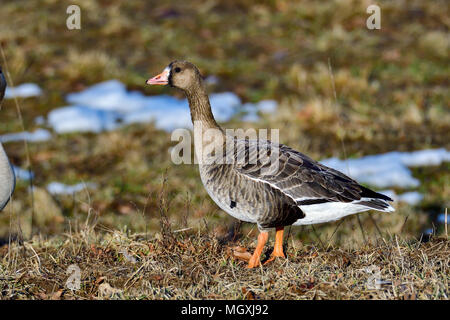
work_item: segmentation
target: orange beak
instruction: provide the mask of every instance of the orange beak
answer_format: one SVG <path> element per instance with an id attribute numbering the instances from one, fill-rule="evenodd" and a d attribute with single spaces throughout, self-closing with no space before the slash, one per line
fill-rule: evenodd
<path id="1" fill-rule="evenodd" d="M 163 72 L 154 77 L 147 80 L 146 83 L 146 84 L 153 85 L 166 85 L 169 83 L 169 79 L 170 71 L 167 67 Z"/>

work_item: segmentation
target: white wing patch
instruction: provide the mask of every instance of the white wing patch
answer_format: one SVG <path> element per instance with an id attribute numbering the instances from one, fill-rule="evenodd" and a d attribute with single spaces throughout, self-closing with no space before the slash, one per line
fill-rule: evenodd
<path id="1" fill-rule="evenodd" d="M 361 198 L 361 200 L 346 203 L 344 202 L 328 202 L 317 204 L 307 205 L 303 205 L 299 206 L 301 210 L 305 213 L 305 217 L 296 221 L 293 225 L 305 225 L 329 222 L 338 220 L 346 216 L 353 214 L 370 210 L 374 210 L 386 212 L 390 212 L 394 211 L 394 207 L 390 206 L 384 210 L 380 210 L 374 209 L 364 205 L 357 203 L 360 201 L 370 200 L 372 198 Z"/>

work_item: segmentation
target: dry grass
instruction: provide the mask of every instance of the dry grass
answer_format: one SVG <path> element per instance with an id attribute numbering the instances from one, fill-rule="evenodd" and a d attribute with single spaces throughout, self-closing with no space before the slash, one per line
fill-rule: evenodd
<path id="1" fill-rule="evenodd" d="M 37 237 L 20 245 L 16 243 L 0 247 L 0 297 L 6 299 L 257 299 L 448 299 L 449 291 L 450 254 L 449 241 L 443 238 L 433 238 L 426 243 L 415 240 L 406 241 L 397 237 L 379 240 L 378 244 L 361 246 L 357 249 L 344 249 L 331 246 L 303 246 L 297 241 L 287 241 L 287 259 L 281 259 L 259 269 L 246 270 L 246 263 L 235 258 L 232 251 L 235 246 L 254 245 L 247 240 L 223 244 L 210 232 L 203 230 L 189 233 L 179 232 L 167 237 L 156 236 L 146 240 L 146 235 L 129 235 L 115 230 L 100 235 L 85 229 L 79 232 L 48 239 Z M 77 264 L 81 271 L 81 285 L 79 290 L 69 290 L 66 285 L 71 273 L 67 273 L 69 265 Z M 370 279 L 379 279 L 379 288 L 374 287 Z"/>
<path id="2" fill-rule="evenodd" d="M 407 237 L 391 236 L 381 233 L 376 221 L 369 215 L 378 232 L 375 236 L 369 229 L 363 227 L 364 219 L 358 220 L 363 235 L 355 236 L 355 226 L 349 228 L 350 220 L 346 219 L 331 225 L 334 229 L 330 237 L 325 226 L 319 235 L 314 227 L 287 232 L 284 249 L 287 259 L 278 259 L 271 263 L 251 270 L 246 268 L 249 252 L 254 250 L 256 230 L 235 226 L 227 232 L 205 219 L 194 227 L 188 227 L 187 219 L 190 203 L 186 200 L 186 209 L 181 220 L 182 229 L 176 228 L 170 218 L 170 202 L 166 189 L 169 183 L 165 174 L 158 194 L 159 232 L 133 234 L 126 228 L 122 231 L 110 229 L 99 223 L 98 214 L 93 208 L 89 208 L 87 218 L 83 223 L 73 219 L 66 233 L 49 237 L 38 235 L 25 242 L 21 238 L 11 239 L 0 248 L 0 298 L 5 299 L 195 299 L 388 299 L 449 299 L 450 249 L 448 235 L 438 236 L 432 235 L 418 239 Z M 343 231 L 346 236 L 339 246 L 334 245 L 334 238 L 340 226 L 346 223 Z M 312 233 L 316 239 L 314 243 L 300 242 L 301 234 Z M 263 263 L 270 257 L 273 241 L 269 242 L 261 258 Z M 404 234 L 407 218 L 395 233 Z M 78 269 L 78 287 L 70 286 Z"/>

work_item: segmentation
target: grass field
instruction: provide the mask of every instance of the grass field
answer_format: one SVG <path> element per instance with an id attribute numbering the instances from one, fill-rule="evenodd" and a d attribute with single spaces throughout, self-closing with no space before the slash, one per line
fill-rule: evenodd
<path id="1" fill-rule="evenodd" d="M 168 150 L 173 144 L 168 133 L 142 123 L 99 134 L 54 134 L 50 141 L 39 143 L 7 143 L 5 148 L 14 165 L 35 172 L 33 193 L 29 192 L 29 182 L 19 180 L 12 202 L 0 215 L 0 299 L 97 298 L 130 298 L 321 299 L 449 299 L 449 243 L 443 224 L 436 223 L 437 215 L 450 206 L 450 164 L 412 169 L 422 184 L 415 189 L 394 191 L 419 191 L 425 197 L 417 207 L 399 203 L 393 214 L 365 213 L 333 223 L 290 229 L 286 240 L 288 259 L 254 271 L 247 270 L 235 253 L 255 246 L 256 226 L 244 224 L 240 225 L 213 203 L 202 186 L 195 166 L 172 164 Z M 208 87 L 211 92 L 233 91 L 246 103 L 273 98 L 280 103 L 276 114 L 263 116 L 255 128 L 280 128 L 280 141 L 316 159 L 331 157 L 349 158 L 391 151 L 411 151 L 429 148 L 450 148 L 449 32 L 450 21 L 446 1 L 378 1 L 382 11 L 381 30 L 368 30 L 365 26 L 369 1 L 264 1 L 252 5 L 245 1 L 117 1 L 78 1 L 82 15 L 82 30 L 66 30 L 68 1 L 2 1 L 0 13 L 0 41 L 4 55 L 0 62 L 15 84 L 30 82 L 38 84 L 44 91 L 42 97 L 4 101 L 1 110 L 0 134 L 38 128 L 35 118 L 65 104 L 65 95 L 109 79 L 120 79 L 129 89 L 141 91 L 148 95 L 165 94 L 182 96 L 174 89 L 143 87 L 144 80 L 157 73 L 173 59 L 187 59 L 196 64 L 205 76 L 215 75 L 219 82 Z M 92 182 L 98 186 L 70 196 L 51 196 L 44 187 L 53 180 L 65 183 Z M 65 287 L 67 267 L 75 263 L 81 270 L 81 289 L 73 292 Z M 378 267 L 385 283 L 378 289 L 367 289 L 370 266 Z M 222 126 L 230 128 L 247 128 L 253 125 L 235 118 Z M 431 237 L 422 233 L 430 227 L 435 231 Z"/>
<path id="2" fill-rule="evenodd" d="M 246 263 L 236 258 L 234 252 L 241 252 L 243 248 L 235 245 L 225 245 L 217 239 L 216 234 L 202 228 L 198 232 L 167 234 L 165 238 L 148 237 L 144 234 L 127 235 L 118 231 L 100 235 L 87 228 L 78 233 L 47 239 L 37 238 L 20 246 L 15 244 L 0 251 L 1 290 L 4 297 L 10 299 L 187 299 L 402 299 L 448 299 L 449 247 L 447 238 L 436 238 L 426 243 L 415 241 L 407 242 L 396 237 L 380 240 L 375 244 L 367 244 L 355 249 L 344 249 L 332 246 L 304 245 L 292 238 L 286 243 L 288 259 L 277 260 L 259 269 L 245 269 Z M 67 283 L 75 270 L 69 268 L 74 264 L 79 268 L 80 280 L 78 290 L 70 290 Z M 250 244 L 249 239 L 241 240 L 239 245 Z"/>

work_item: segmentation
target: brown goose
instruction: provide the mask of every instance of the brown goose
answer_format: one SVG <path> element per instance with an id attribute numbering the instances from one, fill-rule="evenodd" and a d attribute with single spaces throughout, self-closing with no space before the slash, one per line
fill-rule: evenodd
<path id="1" fill-rule="evenodd" d="M 15 176 L 9 161 L 5 152 L 0 142 L 0 211 L 4 208 L 10 199 L 15 187 Z M 6 86 L 6 82 L 0 66 L 0 106 L 3 99 L 5 92 Z"/>
<path id="2" fill-rule="evenodd" d="M 363 186 L 340 172 L 320 164 L 301 153 L 281 144 L 276 144 L 266 140 L 239 139 L 224 132 L 216 122 L 212 113 L 208 96 L 200 73 L 194 65 L 185 61 L 172 61 L 162 73 L 150 79 L 146 83 L 152 85 L 168 85 L 182 90 L 188 99 L 194 130 L 194 139 L 195 151 L 199 164 L 200 177 L 208 193 L 220 208 L 236 218 L 247 222 L 256 223 L 260 231 L 256 248 L 248 264 L 249 269 L 260 265 L 260 256 L 268 239 L 268 230 L 276 228 L 275 245 L 270 261 L 277 257 L 284 257 L 283 248 L 283 231 L 285 226 L 312 224 L 334 221 L 351 214 L 373 209 L 379 211 L 389 212 L 395 209 L 386 201 L 393 201 L 389 197 L 375 192 Z"/>

